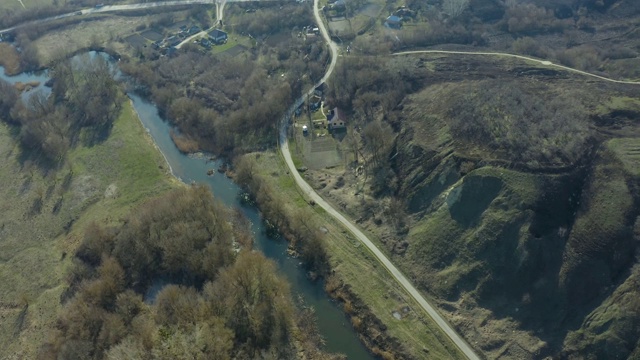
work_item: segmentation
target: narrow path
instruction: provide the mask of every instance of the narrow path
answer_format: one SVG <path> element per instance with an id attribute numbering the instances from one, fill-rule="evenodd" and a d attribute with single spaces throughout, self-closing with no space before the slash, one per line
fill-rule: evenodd
<path id="1" fill-rule="evenodd" d="M 415 301 L 433 320 L 467 358 L 474 360 L 479 358 L 471 347 L 420 293 L 402 273 L 367 236 L 350 221 L 323 199 L 300 175 L 294 165 L 289 148 L 287 133 L 287 125 L 292 112 L 304 101 L 306 93 L 291 107 L 286 117 L 282 122 L 280 130 L 280 150 L 291 173 L 297 185 L 307 196 L 344 226 L 372 253 L 379 263 L 383 265 L 391 275 L 407 292 Z M 331 39 L 320 15 L 318 5 L 318 0 L 314 0 L 314 15 L 319 28 L 325 41 L 329 46 L 331 53 L 331 62 L 325 74 L 319 83 L 326 81 L 334 71 L 338 55 L 338 47 Z M 315 89 L 311 89 L 309 94 Z"/>
<path id="2" fill-rule="evenodd" d="M 209 30 L 213 28 L 214 27 L 207 29 L 206 29 L 200 32 L 190 36 L 186 38 L 181 42 L 178 45 L 174 46 L 178 49 L 179 49 L 184 45 L 188 43 L 195 38 L 201 36 L 205 36 Z"/>
<path id="3" fill-rule="evenodd" d="M 23 2 L 23 0 L 18 0 L 23 8 L 24 9 L 26 9 L 26 7 Z"/>
<path id="4" fill-rule="evenodd" d="M 636 81 L 618 80 L 599 75 L 550 62 L 552 61 L 538 59 L 526 56 L 507 53 L 495 52 L 457 51 L 433 50 L 418 50 L 414 51 L 406 51 L 391 54 L 394 56 L 408 55 L 430 53 L 441 54 L 464 55 L 473 55 L 488 56 L 507 57 L 536 62 L 542 65 L 561 69 L 567 71 L 599 79 L 605 81 L 622 84 L 640 85 L 640 81 Z"/>

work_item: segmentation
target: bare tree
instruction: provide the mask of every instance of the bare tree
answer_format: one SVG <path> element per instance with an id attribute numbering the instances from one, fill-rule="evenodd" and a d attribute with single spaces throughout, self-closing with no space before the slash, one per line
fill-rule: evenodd
<path id="1" fill-rule="evenodd" d="M 376 165 L 383 161 L 386 155 L 388 155 L 388 151 L 393 141 L 394 135 L 393 131 L 389 125 L 378 120 L 370 123 L 365 127 L 363 132 L 365 143 L 365 147 L 371 155 L 371 161 L 373 165 Z"/>
<path id="2" fill-rule="evenodd" d="M 442 5 L 443 11 L 453 18 L 459 16 L 467 7 L 469 3 L 469 0 L 443 0 Z"/>

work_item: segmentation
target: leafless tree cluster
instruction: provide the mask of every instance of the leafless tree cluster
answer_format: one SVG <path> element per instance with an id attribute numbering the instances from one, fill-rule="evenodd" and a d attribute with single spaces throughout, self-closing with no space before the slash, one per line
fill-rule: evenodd
<path id="1" fill-rule="evenodd" d="M 469 4 L 469 0 L 443 0 L 442 7 L 443 11 L 451 17 L 454 18 L 462 14 Z"/>
<path id="2" fill-rule="evenodd" d="M 83 242 L 76 255 L 74 268 L 69 277 L 73 297 L 68 300 L 58 318 L 57 331 L 42 349 L 40 359 L 121 359 L 125 358 L 150 359 L 236 359 L 259 358 L 274 359 L 293 358 L 302 344 L 306 353 L 317 359 L 332 359 L 319 350 L 313 320 L 299 321 L 287 282 L 277 274 L 276 265 L 258 252 L 251 251 L 250 240 L 237 255 L 232 250 L 232 240 L 239 241 L 250 236 L 245 229 L 235 227 L 232 213 L 216 202 L 206 187 L 193 187 L 175 190 L 135 209 L 120 227 L 109 228 L 94 224 L 86 230 Z M 168 279 L 172 284 L 161 288 L 152 305 L 143 301 L 143 294 L 156 279 Z"/>
<path id="3" fill-rule="evenodd" d="M 0 82 L 0 86 L 3 90 L 0 96 L 0 107 L 3 111 L 3 120 L 20 127 L 19 138 L 26 151 L 55 163 L 60 163 L 65 157 L 67 150 L 78 141 L 82 129 L 86 134 L 85 140 L 92 142 L 100 140 L 108 133 L 113 122 L 119 114 L 122 91 L 114 79 L 112 70 L 104 58 L 98 56 L 93 58 L 88 57 L 60 63 L 51 72 L 54 82 L 51 97 L 41 92 L 31 94 L 26 102 L 21 99 L 13 87 L 5 82 Z"/>
<path id="4" fill-rule="evenodd" d="M 329 54 L 320 42 L 308 43 L 301 37 L 290 37 L 292 28 L 311 23 L 311 13 L 307 7 L 296 6 L 293 14 L 276 8 L 264 8 L 251 16 L 239 16 L 240 22 L 247 22 L 245 30 L 250 29 L 252 36 L 280 31 L 287 36 L 286 40 L 275 44 L 258 43 L 252 51 L 243 56 L 225 58 L 202 53 L 197 47 L 185 49 L 175 57 L 165 57 L 139 63 L 124 64 L 121 68 L 139 82 L 139 88 L 152 98 L 159 108 L 161 113 L 176 125 L 182 133 L 187 135 L 203 149 L 226 154 L 239 153 L 273 145 L 276 136 L 278 121 L 295 97 L 299 96 L 303 88 L 321 77 Z M 282 77 L 283 68 L 287 73 Z"/>
<path id="5" fill-rule="evenodd" d="M 590 133 L 584 107 L 575 97 L 559 96 L 547 102 L 538 95 L 531 93 L 524 89 L 516 82 L 493 84 L 490 80 L 479 84 L 473 83 L 458 87 L 450 94 L 448 105 L 448 114 L 451 120 L 451 128 L 456 138 L 499 152 L 510 160 L 532 164 L 563 165 L 572 164 L 581 157 L 585 149 Z"/>

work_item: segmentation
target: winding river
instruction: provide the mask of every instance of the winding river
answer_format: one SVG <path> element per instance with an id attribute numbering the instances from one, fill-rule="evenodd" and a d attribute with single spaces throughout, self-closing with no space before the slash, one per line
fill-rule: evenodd
<path id="1" fill-rule="evenodd" d="M 218 169 L 219 163 L 202 154 L 196 155 L 187 155 L 180 153 L 170 138 L 171 126 L 159 116 L 155 105 L 135 94 L 128 94 L 143 125 L 151 136 L 171 167 L 174 175 L 186 183 L 196 182 L 209 185 L 215 197 L 229 207 L 239 208 L 250 222 L 255 239 L 254 246 L 279 265 L 279 270 L 289 281 L 294 297 L 301 296 L 307 306 L 311 306 L 315 309 L 319 331 L 326 342 L 325 349 L 330 352 L 345 354 L 350 359 L 374 359 L 361 342 L 346 316 L 335 302 L 331 300 L 325 292 L 322 283 L 308 280 L 298 260 L 287 255 L 287 241 L 268 238 L 257 208 L 242 205 L 237 198 L 241 189 L 232 181 L 225 176 L 216 172 L 214 176 L 207 176 L 207 169 Z M 37 81 L 42 84 L 36 89 L 43 88 L 44 91 L 50 91 L 42 85 L 47 81 L 47 72 L 42 72 L 37 74 L 25 73 L 11 77 L 4 75 L 4 69 L 0 66 L 0 78 L 11 83 Z M 35 90 L 23 94 L 24 99 Z"/>

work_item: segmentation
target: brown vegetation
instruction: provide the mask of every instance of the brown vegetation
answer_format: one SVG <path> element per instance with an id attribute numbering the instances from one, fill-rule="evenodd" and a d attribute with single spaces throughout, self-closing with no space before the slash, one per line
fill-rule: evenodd
<path id="1" fill-rule="evenodd" d="M 35 81 L 25 83 L 19 82 L 15 83 L 14 88 L 19 92 L 29 91 L 34 88 L 39 86 L 41 82 Z"/>
<path id="2" fill-rule="evenodd" d="M 190 137 L 185 135 L 176 133 L 175 131 L 171 131 L 170 136 L 173 142 L 179 150 L 180 152 L 185 153 L 196 153 L 199 149 L 199 145 L 197 141 Z"/>
<path id="3" fill-rule="evenodd" d="M 246 56 L 232 58 L 213 56 L 208 53 L 204 54 L 196 47 L 185 47 L 176 57 L 166 57 L 141 63 L 133 61 L 122 65 L 122 69 L 139 82 L 139 90 L 153 99 L 162 114 L 177 126 L 181 133 L 198 142 L 200 148 L 227 155 L 273 145 L 276 138 L 277 123 L 293 99 L 300 95 L 304 84 L 321 78 L 328 54 L 320 43 L 306 44 L 303 38 L 296 37 L 272 46 L 262 42 Z M 273 18 L 280 30 L 288 32 L 288 28 L 311 22 L 312 15 L 308 8 L 290 5 L 291 10 L 300 16 L 293 16 L 285 11 L 268 8 L 259 12 Z M 262 26 L 254 17 L 240 17 L 240 21 L 250 21 Z M 283 80 L 279 74 L 287 73 Z"/>
<path id="4" fill-rule="evenodd" d="M 500 82 L 485 81 L 478 83 L 470 83 L 465 86 L 455 87 L 449 92 L 443 95 L 447 100 L 446 105 L 451 122 L 449 126 L 457 141 L 465 141 L 474 146 L 481 146 L 500 153 L 508 160 L 531 164 L 558 165 L 573 164 L 583 155 L 586 149 L 589 132 L 586 112 L 575 95 L 565 96 L 558 96 L 546 102 L 547 94 L 538 95 L 523 89 L 518 82 Z M 542 92 L 546 89 L 535 89 Z"/>
<path id="5" fill-rule="evenodd" d="M 246 156 L 240 158 L 236 163 L 235 180 L 246 189 L 252 198 L 257 204 L 275 234 L 278 230 L 290 243 L 290 247 L 298 251 L 305 266 L 317 276 L 326 276 L 329 271 L 328 254 L 321 234 L 306 214 L 301 213 L 291 214 L 286 211 L 283 199 L 277 193 L 277 189 L 272 188 L 260 175 L 254 172 L 256 158 Z"/>
<path id="6" fill-rule="evenodd" d="M 239 3 L 231 7 L 225 8 L 225 17 L 234 17 L 234 22 L 229 24 L 232 30 L 236 30 L 248 33 L 255 37 L 273 34 L 286 29 L 301 28 L 310 24 L 310 9 L 305 6 L 300 6 L 285 3 L 281 6 L 273 6 L 269 4 L 252 3 L 248 4 Z M 248 17 L 244 14 L 247 9 L 257 10 Z"/>
<path id="7" fill-rule="evenodd" d="M 312 359 L 330 358 L 317 350 L 317 343 L 305 340 L 314 338 L 312 321 L 306 320 L 309 328 L 294 330 L 306 322 L 297 320 L 297 312 L 291 300 L 288 284 L 278 276 L 275 264 L 246 246 L 249 235 L 245 230 L 234 225 L 234 215 L 217 203 L 205 187 L 190 187 L 176 190 L 139 207 L 128 216 L 121 227 L 106 228 L 96 224 L 88 228 L 77 254 L 76 265 L 69 278 L 71 290 L 74 294 L 59 317 L 57 334 L 42 348 L 41 359 L 85 357 L 95 359 L 119 359 L 125 356 L 136 356 L 140 358 L 203 358 L 220 359 L 265 357 L 282 359 L 295 357 L 298 350 L 307 350 Z M 142 294 L 157 279 L 165 279 L 174 284 L 163 287 L 151 305 L 143 301 Z M 237 256 L 231 249 L 234 242 L 245 244 Z"/>
<path id="8" fill-rule="evenodd" d="M 4 71 L 6 75 L 10 76 L 19 74 L 21 72 L 20 63 L 20 57 L 14 47 L 7 43 L 0 42 L 0 66 L 4 66 Z"/>
<path id="9" fill-rule="evenodd" d="M 92 59 L 88 58 L 71 63 L 71 60 L 58 64 L 51 72 L 54 83 L 51 97 L 41 92 L 32 94 L 26 103 L 21 100 L 14 89 L 9 89 L 10 85 L 3 81 L 0 86 L 5 89 L 0 98 L 0 108 L 5 116 L 3 120 L 10 124 L 19 125 L 20 131 L 19 137 L 25 152 L 39 158 L 58 164 L 62 162 L 69 147 L 81 140 L 91 143 L 105 138 L 120 111 L 121 91 L 113 76 L 110 66 L 104 58 L 98 56 Z"/>

